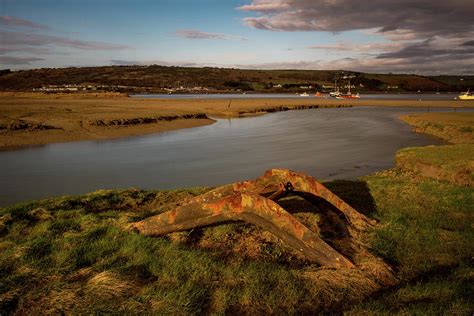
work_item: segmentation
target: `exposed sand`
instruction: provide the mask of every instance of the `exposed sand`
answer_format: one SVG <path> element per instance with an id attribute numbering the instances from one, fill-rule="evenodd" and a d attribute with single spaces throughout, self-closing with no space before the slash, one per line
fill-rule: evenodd
<path id="1" fill-rule="evenodd" d="M 474 101 L 439 101 L 379 100 L 346 100 L 322 99 L 313 97 L 297 99 L 223 99 L 200 99 L 170 100 L 129 98 L 123 95 L 115 94 L 48 95 L 29 93 L 0 93 L 0 148 L 5 148 L 61 142 L 113 138 L 145 134 L 212 124 L 214 120 L 204 117 L 234 117 L 263 114 L 269 112 L 316 107 L 367 106 L 467 107 L 474 107 Z"/>

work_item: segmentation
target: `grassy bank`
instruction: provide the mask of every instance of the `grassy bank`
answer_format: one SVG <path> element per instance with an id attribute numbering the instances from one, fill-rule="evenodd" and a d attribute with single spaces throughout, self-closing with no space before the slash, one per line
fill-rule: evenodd
<path id="1" fill-rule="evenodd" d="M 474 144 L 474 113 L 425 113 L 423 114 L 402 115 L 401 119 L 406 122 L 415 127 L 414 130 L 417 132 L 433 135 L 441 138 L 451 143 L 455 143 Z"/>
<path id="2" fill-rule="evenodd" d="M 374 231 L 371 241 L 372 249 L 397 268 L 401 282 L 397 287 L 383 291 L 351 310 L 351 314 L 380 314 L 384 313 L 417 314 L 444 314 L 467 315 L 474 313 L 474 301 L 471 294 L 474 290 L 474 266 L 473 262 L 474 246 L 474 197 L 473 191 L 474 157 L 474 132 L 471 128 L 474 121 L 474 113 L 427 113 L 403 116 L 402 119 L 415 127 L 415 131 L 434 135 L 455 144 L 401 149 L 396 156 L 396 169 L 365 177 L 378 208 L 377 216 L 384 225 Z"/>
<path id="3" fill-rule="evenodd" d="M 224 313 L 255 314 L 271 313 L 312 314 L 320 312 L 345 312 L 351 314 L 445 314 L 472 315 L 474 308 L 473 298 L 474 268 L 472 258 L 474 251 L 474 197 L 472 186 L 429 177 L 400 163 L 396 168 L 362 178 L 358 181 L 332 181 L 324 184 L 359 211 L 379 221 L 379 226 L 361 237 L 368 254 L 358 260 L 356 269 L 323 269 L 302 259 L 273 236 L 258 228 L 242 223 L 235 223 L 193 230 L 158 238 L 144 237 L 128 230 L 129 223 L 172 208 L 183 199 L 206 192 L 207 188 L 170 191 L 101 191 L 78 197 L 67 197 L 23 204 L 0 210 L 0 310 L 20 314 L 59 313 L 146 313 L 165 314 Z M 299 199 L 289 199 L 279 202 L 317 234 L 328 237 L 318 224 L 322 218 L 312 206 Z M 468 155 L 460 154 L 444 157 L 449 148 L 426 155 L 426 148 L 413 148 L 413 160 L 440 161 L 461 165 L 471 159 Z M 397 279 L 386 283 L 375 268 L 372 255 L 382 259 L 392 267 Z"/>
<path id="4" fill-rule="evenodd" d="M 396 162 L 398 167 L 415 173 L 430 178 L 447 181 L 460 185 L 469 186 L 473 186 L 474 182 L 474 113 L 423 113 L 425 114 L 406 115 L 401 117 L 402 119 L 415 127 L 415 131 L 430 134 L 441 138 L 452 144 L 444 146 L 431 146 L 420 148 L 406 148 L 397 152 Z"/>

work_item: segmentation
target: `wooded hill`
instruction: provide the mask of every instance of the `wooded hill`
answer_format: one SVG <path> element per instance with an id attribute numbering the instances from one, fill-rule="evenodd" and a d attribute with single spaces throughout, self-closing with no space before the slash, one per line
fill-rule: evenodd
<path id="1" fill-rule="evenodd" d="M 348 85 L 348 81 L 342 78 L 346 75 L 352 75 L 351 84 L 359 92 L 414 92 L 418 91 L 427 92 L 465 91 L 469 88 L 474 88 L 474 76 L 422 76 L 410 74 L 373 74 L 343 71 L 313 70 L 256 70 L 206 67 L 202 68 L 152 65 L 148 66 L 120 66 L 53 68 L 47 68 L 28 70 L 11 71 L 7 69 L 0 71 L 0 91 L 28 91 L 54 85 L 58 86 L 73 85 L 81 86 L 79 90 L 84 89 L 130 92 L 165 92 L 165 89 L 176 89 L 184 91 L 195 88 L 195 91 L 235 91 L 278 92 L 318 91 L 331 90 L 329 86 L 333 86 L 335 77 L 339 78 L 338 85 L 344 86 Z"/>

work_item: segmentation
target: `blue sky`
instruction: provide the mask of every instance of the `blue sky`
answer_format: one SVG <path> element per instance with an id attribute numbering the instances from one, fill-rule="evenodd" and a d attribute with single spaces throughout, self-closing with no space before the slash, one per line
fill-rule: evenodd
<path id="1" fill-rule="evenodd" d="M 400 58 L 400 52 L 411 50 L 414 44 L 420 52 L 439 48 L 433 39 L 437 36 L 452 44 L 453 36 L 441 30 L 429 34 L 417 25 L 407 27 L 399 26 L 394 30 L 392 24 L 383 25 L 387 19 L 369 20 L 366 12 L 357 15 L 357 7 L 347 11 L 340 10 L 352 5 L 349 0 L 320 1 L 316 0 L 193 0 L 154 0 L 94 0 L 81 1 L 63 0 L 0 0 L 0 43 L 3 48 L 0 52 L 0 63 L 2 68 L 22 69 L 27 68 L 127 64 L 204 65 L 249 68 L 297 68 L 310 69 L 351 68 L 368 71 L 405 71 L 414 64 L 412 56 Z M 434 60 L 428 60 L 417 72 L 437 72 L 434 61 L 441 56 L 434 56 Z M 469 44 L 460 51 L 467 63 L 473 60 Z M 468 40 L 458 36 L 456 45 L 462 46 Z M 392 13 L 387 6 L 387 11 L 381 11 L 377 16 Z M 381 33 L 380 29 L 385 27 L 390 30 Z M 468 26 L 467 35 L 472 31 L 472 26 Z M 458 63 L 455 68 L 467 68 Z M 381 0 L 388 5 L 390 1 Z M 336 3 L 329 6 L 328 2 Z"/>

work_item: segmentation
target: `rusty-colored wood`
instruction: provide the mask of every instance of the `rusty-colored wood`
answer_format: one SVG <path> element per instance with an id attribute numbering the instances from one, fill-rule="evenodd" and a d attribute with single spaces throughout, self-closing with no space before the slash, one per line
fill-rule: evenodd
<path id="1" fill-rule="evenodd" d="M 335 250 L 272 200 L 250 193 L 237 193 L 209 203 L 191 202 L 172 211 L 151 217 L 133 225 L 139 232 L 145 235 L 156 236 L 222 222 L 235 221 L 241 220 L 258 226 L 274 234 L 292 248 L 300 252 L 307 258 L 324 266 L 338 268 L 352 268 L 354 264 Z"/>
<path id="2" fill-rule="evenodd" d="M 288 194 L 294 194 L 302 196 L 310 202 L 315 202 L 319 199 L 323 199 L 332 205 L 346 217 L 352 235 L 355 230 L 362 230 L 373 225 L 372 221 L 354 209 L 312 177 L 284 169 L 269 169 L 263 176 L 256 179 L 222 186 L 189 200 L 183 205 L 174 210 L 151 217 L 133 225 L 142 234 L 156 236 L 222 222 L 242 220 L 266 229 L 278 237 L 291 247 L 305 255 L 308 259 L 324 266 L 340 268 L 351 268 L 355 265 L 330 246 L 291 215 L 274 202 Z"/>

